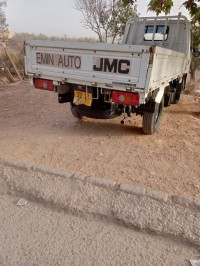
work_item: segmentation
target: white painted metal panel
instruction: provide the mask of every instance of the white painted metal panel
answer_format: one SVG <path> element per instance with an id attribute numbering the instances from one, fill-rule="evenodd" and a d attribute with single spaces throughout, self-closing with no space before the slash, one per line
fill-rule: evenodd
<path id="1" fill-rule="evenodd" d="M 183 76 L 183 74 L 187 73 L 187 68 L 185 62 L 187 59 L 186 55 L 182 53 L 160 47 L 156 47 L 155 49 L 151 74 L 150 82 L 149 86 L 151 89 L 155 89 L 160 87 L 165 84 L 167 85 L 169 82 L 173 80 Z"/>
<path id="2" fill-rule="evenodd" d="M 147 70 L 149 55 L 149 46 L 126 45 L 79 43 L 55 42 L 43 41 L 28 41 L 26 44 L 26 72 L 29 74 L 40 75 L 40 77 L 47 78 L 60 81 L 65 80 L 68 82 L 79 84 L 85 84 L 90 85 L 95 82 L 98 86 L 105 87 L 114 83 L 120 83 L 133 84 L 137 87 L 139 86 L 144 88 L 146 82 L 141 78 Z M 107 67 L 106 71 L 94 71 L 94 61 L 98 62 L 98 59 L 109 60 L 112 71 L 109 72 Z M 65 59 L 65 64 L 59 63 L 58 55 Z M 68 64 L 71 59 L 74 60 L 77 58 L 77 62 L 70 65 Z M 126 67 L 130 69 L 128 73 L 119 73 L 120 68 L 122 72 L 126 70 Z M 118 64 L 116 68 L 112 65 L 113 60 Z M 123 88 L 119 86 L 114 86 L 118 89 Z M 125 65 L 130 61 L 130 65 Z M 79 57 L 81 61 L 79 65 Z M 143 70 L 141 73 L 141 66 Z M 78 67 L 75 67 L 76 63 Z"/>

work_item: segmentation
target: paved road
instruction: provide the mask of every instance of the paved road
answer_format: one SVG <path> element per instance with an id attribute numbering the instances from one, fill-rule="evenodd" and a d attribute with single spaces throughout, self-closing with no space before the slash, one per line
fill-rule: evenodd
<path id="1" fill-rule="evenodd" d="M 15 205 L 19 198 L 1 194 L 0 197 L 0 265 L 6 266 L 25 265 L 95 265 L 168 265 L 190 265 L 188 260 L 199 256 L 198 250 L 191 246 L 162 237 L 158 237 L 135 231 L 113 223 L 108 221 L 100 220 L 93 217 L 85 217 L 74 215 L 66 211 L 55 209 L 51 205 L 46 206 L 30 201 L 24 206 L 19 207 Z"/>

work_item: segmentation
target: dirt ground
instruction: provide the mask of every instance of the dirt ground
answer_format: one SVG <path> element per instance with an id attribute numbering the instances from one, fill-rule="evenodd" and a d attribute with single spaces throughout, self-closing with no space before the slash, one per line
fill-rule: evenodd
<path id="1" fill-rule="evenodd" d="M 159 131 L 155 134 L 150 136 L 142 134 L 142 119 L 133 115 L 133 121 L 124 125 L 120 124 L 121 118 L 110 120 L 95 120 L 86 118 L 81 122 L 72 116 L 68 104 L 57 104 L 57 94 L 50 92 L 34 89 L 27 80 L 13 85 L 0 86 L 0 157 L 9 157 L 21 161 L 61 168 L 81 173 L 112 179 L 119 183 L 127 183 L 163 191 L 173 194 L 177 194 L 192 198 L 200 198 L 200 96 L 199 92 L 183 96 L 180 104 L 165 108 Z M 200 76 L 196 80 L 200 80 Z"/>

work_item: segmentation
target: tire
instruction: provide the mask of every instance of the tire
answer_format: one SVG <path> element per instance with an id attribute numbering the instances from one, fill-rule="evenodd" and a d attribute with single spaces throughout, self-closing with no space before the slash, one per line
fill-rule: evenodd
<path id="1" fill-rule="evenodd" d="M 175 104 L 178 104 L 180 102 L 182 95 L 183 92 L 185 88 L 186 83 L 186 79 L 187 78 L 183 77 L 182 82 L 177 85 L 176 90 L 174 101 Z"/>
<path id="2" fill-rule="evenodd" d="M 152 113 L 148 112 L 144 112 L 143 117 L 143 131 L 145 134 L 149 134 L 149 135 L 153 134 L 157 131 L 160 124 L 161 118 L 163 113 L 164 105 L 164 97 L 163 97 L 160 103 L 156 103 L 155 107 L 155 111 Z"/>
<path id="3" fill-rule="evenodd" d="M 178 104 L 180 102 L 183 90 L 181 84 L 179 84 L 176 89 L 175 97 L 174 100 L 174 104 Z"/>
<path id="4" fill-rule="evenodd" d="M 81 119 L 81 117 L 78 111 L 78 107 L 72 103 L 71 102 L 70 107 L 71 112 L 75 118 Z"/>
<path id="5" fill-rule="evenodd" d="M 171 105 L 169 104 L 171 104 L 169 95 L 165 93 L 164 96 L 164 107 L 167 107 Z"/>

